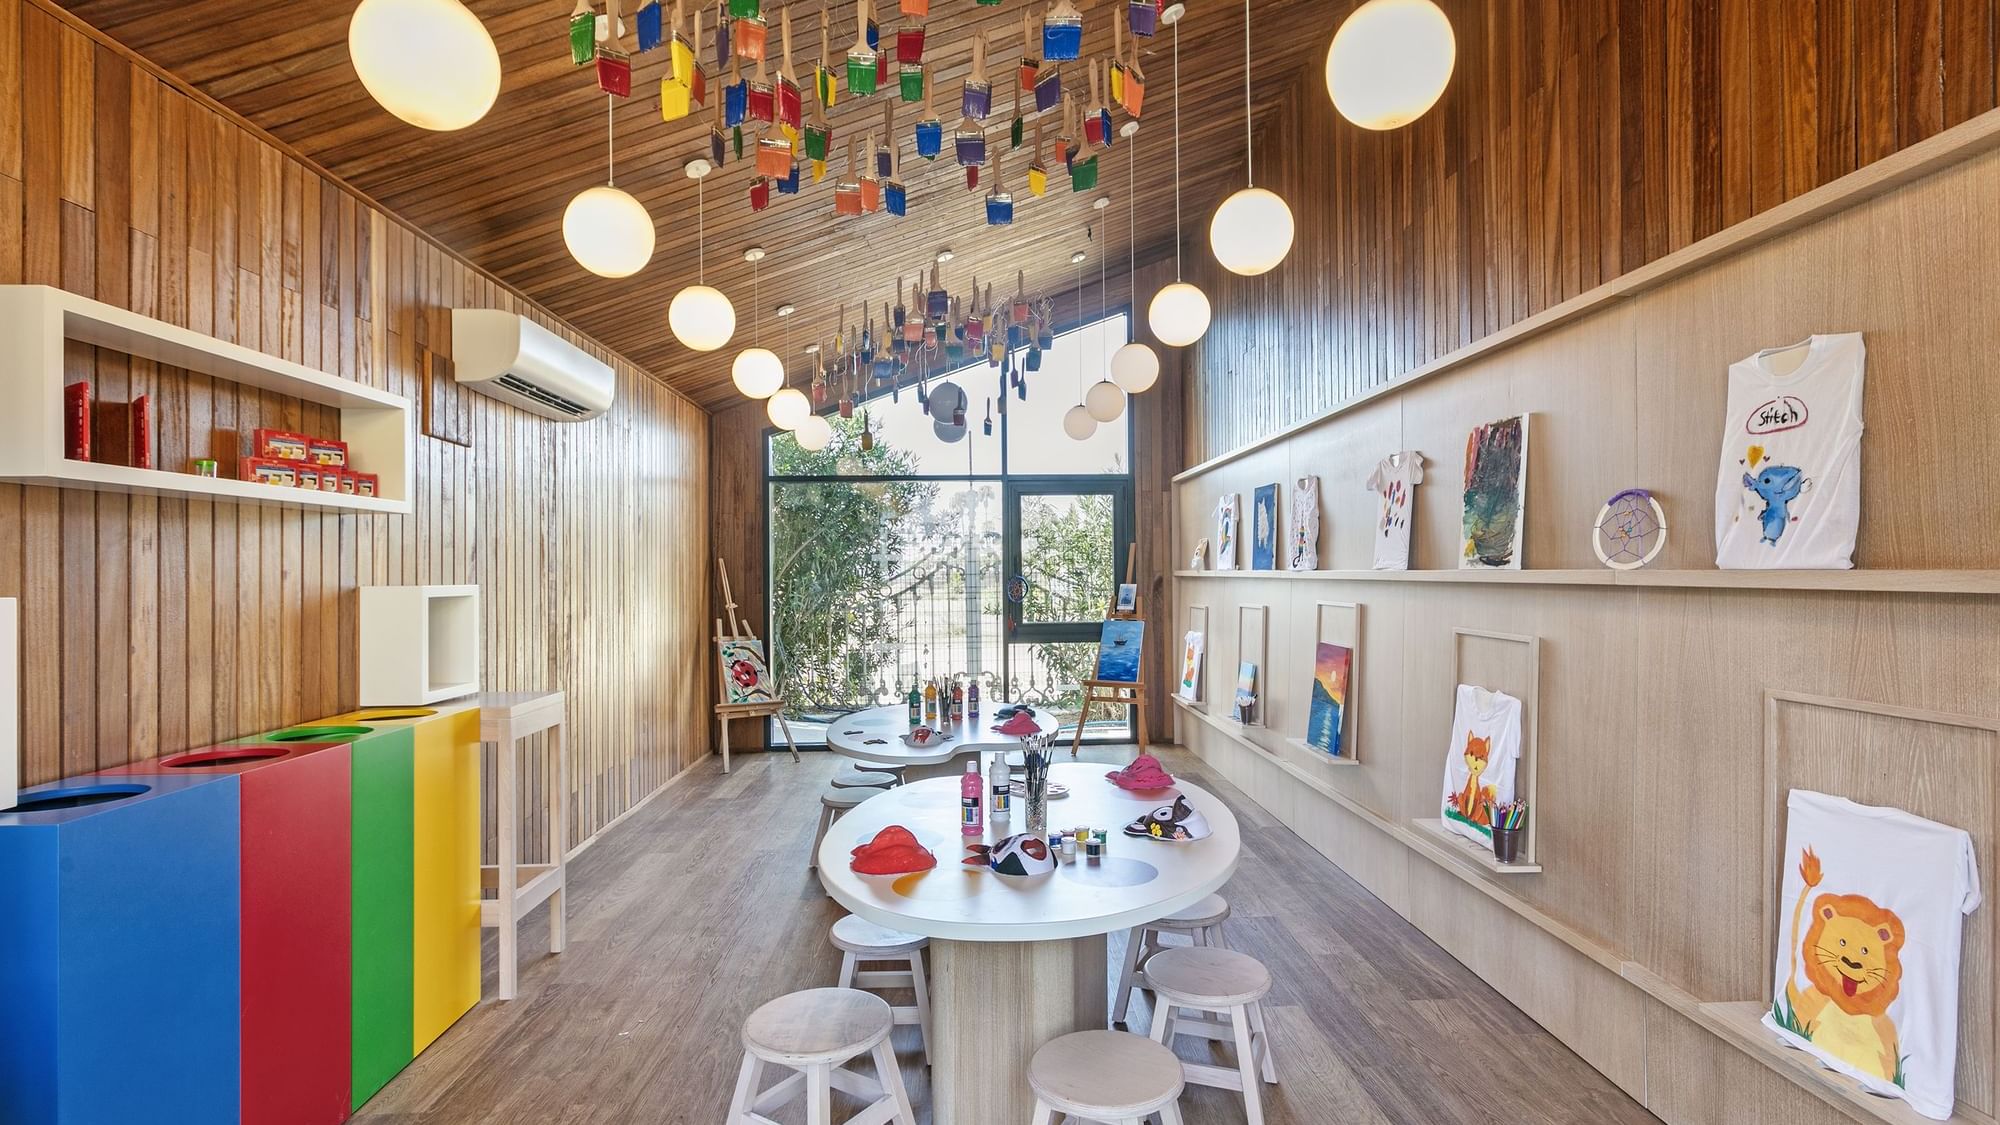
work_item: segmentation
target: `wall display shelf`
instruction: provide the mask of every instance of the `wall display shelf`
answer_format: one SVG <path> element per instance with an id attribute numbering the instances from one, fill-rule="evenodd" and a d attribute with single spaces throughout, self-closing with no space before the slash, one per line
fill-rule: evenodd
<path id="1" fill-rule="evenodd" d="M 1470 862 L 1497 874 L 1539 874 L 1544 869 L 1535 862 L 1500 863 L 1490 848 L 1483 848 L 1469 840 L 1450 832 L 1441 819 L 1413 819 L 1411 823 L 1419 831 L 1435 838 L 1441 847 L 1464 862 Z"/>
<path id="2" fill-rule="evenodd" d="M 1238 639 L 1237 656 L 1239 667 L 1227 669 L 1230 698 L 1230 713 L 1232 720 L 1236 713 L 1235 702 L 1236 685 L 1240 682 L 1240 664 L 1246 661 L 1253 662 L 1256 670 L 1255 699 L 1248 721 L 1237 724 L 1242 727 L 1264 727 L 1270 693 L 1269 636 L 1269 607 L 1264 605 L 1243 605 L 1238 607 Z"/>
<path id="3" fill-rule="evenodd" d="M 1237 579 L 1274 579 L 1296 581 L 1387 582 L 1646 587 L 1708 589 L 1956 594 L 1980 596 L 2000 595 L 2000 570 L 1976 569 L 1936 570 L 1872 569 L 1828 570 L 1642 570 L 1614 571 L 1608 569 L 1491 571 L 1424 570 L 1394 571 L 1355 570 L 1287 571 L 1175 571 L 1176 578 Z"/>
<path id="4" fill-rule="evenodd" d="M 1521 702 L 1521 748 L 1514 781 L 1514 796 L 1528 805 L 1520 865 L 1541 869 L 1535 865 L 1541 808 L 1538 801 L 1538 786 L 1541 640 L 1537 637 L 1456 627 L 1453 631 L 1451 672 L 1453 684 L 1472 684 L 1513 695 Z M 1465 651 L 1467 640 L 1493 642 L 1518 650 L 1526 666 L 1524 674 L 1515 663 L 1497 665 L 1466 660 Z"/>
<path id="5" fill-rule="evenodd" d="M 18 649 L 18 598 L 0 598 L 0 810 L 9 809 L 17 803 L 20 768 L 19 736 L 20 722 L 18 692 L 19 678 Z"/>
<path id="6" fill-rule="evenodd" d="M 0 389 L 10 406 L 0 417 L 0 479 L 45 485 L 142 494 L 202 496 L 260 504 L 395 514 L 410 513 L 414 456 L 410 402 L 396 395 L 49 286 L 0 285 Z M 348 444 L 355 468 L 378 476 L 382 495 L 371 497 L 286 488 L 234 479 L 201 477 L 188 472 L 69 460 L 64 457 L 64 342 L 93 345 L 235 383 L 340 409 L 342 439 Z"/>
<path id="7" fill-rule="evenodd" d="M 1311 757 L 1315 761 L 1325 765 L 1338 767 L 1355 766 L 1361 764 L 1358 758 L 1352 755 L 1333 756 L 1328 754 L 1300 738 L 1286 738 L 1283 743 Z"/>
<path id="8" fill-rule="evenodd" d="M 359 594 L 360 705 L 366 707 L 424 705 L 462 697 L 479 691 L 480 661 L 478 586 L 471 585 L 361 587 Z"/>
<path id="9" fill-rule="evenodd" d="M 1185 706 L 1199 712 L 1206 712 L 1208 701 L 1206 686 L 1209 674 L 1210 660 L 1209 643 L 1211 639 L 1209 608 L 1205 605 L 1189 605 L 1185 632 L 1200 632 L 1203 636 L 1203 651 L 1195 682 L 1195 699 L 1189 700 L 1179 694 L 1179 679 L 1177 675 L 1174 696 Z M 1185 644 L 1185 634 L 1180 640 Z M 1184 647 L 1181 654 L 1185 656 Z"/>

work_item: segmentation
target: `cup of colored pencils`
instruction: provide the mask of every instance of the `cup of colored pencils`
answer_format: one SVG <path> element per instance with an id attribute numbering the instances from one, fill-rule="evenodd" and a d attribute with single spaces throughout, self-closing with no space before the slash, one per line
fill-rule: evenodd
<path id="1" fill-rule="evenodd" d="M 1491 804 L 1492 843 L 1496 860 L 1504 865 L 1518 862 L 1521 842 L 1527 813 L 1527 804 L 1523 801 Z"/>

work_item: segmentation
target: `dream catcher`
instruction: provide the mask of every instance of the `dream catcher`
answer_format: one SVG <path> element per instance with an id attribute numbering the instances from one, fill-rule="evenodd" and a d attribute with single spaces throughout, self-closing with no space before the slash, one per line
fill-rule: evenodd
<path id="1" fill-rule="evenodd" d="M 1073 61 L 1081 57 L 1083 17 L 1071 0 L 1056 0 L 1044 15 L 1042 41 L 1042 53 L 1045 60 Z"/>
<path id="2" fill-rule="evenodd" d="M 1594 527 L 1593 548 L 1601 563 L 1616 570 L 1636 570 L 1652 562 L 1664 547 L 1667 537 L 1667 525 L 1662 507 L 1649 490 L 1629 489 L 1615 494 L 1601 508 Z"/>
<path id="3" fill-rule="evenodd" d="M 878 72 L 878 55 L 874 47 L 875 37 L 873 20 L 870 14 L 869 0 L 857 0 L 857 39 L 847 52 L 846 61 L 848 89 L 857 96 L 871 95 L 876 91 Z"/>

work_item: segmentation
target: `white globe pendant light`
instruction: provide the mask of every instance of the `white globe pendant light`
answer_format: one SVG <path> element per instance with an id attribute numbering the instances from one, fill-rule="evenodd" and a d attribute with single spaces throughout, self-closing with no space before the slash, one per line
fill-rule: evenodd
<path id="1" fill-rule="evenodd" d="M 614 99 L 607 93 L 607 185 L 586 189 L 571 200 L 563 215 L 563 239 L 574 259 L 588 271 L 606 278 L 624 278 L 636 273 L 648 263 L 655 247 L 656 232 L 653 220 L 636 198 L 615 187 L 615 165 L 612 130 Z"/>
<path id="2" fill-rule="evenodd" d="M 1246 187 L 1232 194 L 1218 208 L 1211 220 L 1210 247 L 1220 264 L 1233 273 L 1244 276 L 1259 276 L 1278 266 L 1291 251 L 1295 234 L 1295 223 L 1289 206 L 1275 193 L 1255 186 L 1253 158 L 1254 134 L 1251 94 L 1251 67 L 1250 2 L 1245 0 L 1245 58 L 1244 81 L 1246 130 Z"/>
<path id="3" fill-rule="evenodd" d="M 1081 442 L 1092 438 L 1099 423 L 1092 416 L 1085 405 L 1080 404 L 1071 408 L 1064 416 L 1062 424 L 1065 432 L 1071 439 Z"/>
<path id="4" fill-rule="evenodd" d="M 1148 390 L 1156 383 L 1160 369 L 1160 362 L 1156 353 L 1146 344 L 1135 341 L 1124 345 L 1115 352 L 1110 362 L 1111 380 L 1129 394 L 1137 394 Z"/>
<path id="5" fill-rule="evenodd" d="M 1177 282 L 1161 289 L 1151 301 L 1148 314 L 1149 324 L 1154 334 L 1161 342 L 1174 347 L 1185 347 L 1198 341 L 1208 329 L 1212 314 L 1210 303 L 1201 289 L 1187 282 Z"/>
<path id="6" fill-rule="evenodd" d="M 786 387 L 770 397 L 767 403 L 767 415 L 772 424 L 783 430 L 795 430 L 808 418 L 813 416 L 810 401 L 804 393 L 794 388 Z"/>
<path id="7" fill-rule="evenodd" d="M 496 100 L 502 76 L 496 45 L 477 17 L 457 0 L 362 0 L 351 18 L 348 35 L 349 55 L 363 86 L 382 107 L 408 124 L 435 131 L 460 130 L 482 119 Z"/>
<path id="8" fill-rule="evenodd" d="M 1456 43 L 1450 21 L 1432 0 L 1370 0 L 1354 11 L 1338 29 L 1328 52 L 1325 73 L 1329 94 L 1337 110 L 1352 123 L 1371 130 L 1391 130 L 1411 123 L 1434 106 L 1448 86 L 1455 65 Z"/>
<path id="9" fill-rule="evenodd" d="M 729 299 L 718 290 L 705 284 L 705 201 L 703 197 L 704 179 L 714 168 L 706 159 L 695 159 L 685 166 L 686 175 L 697 180 L 698 206 L 698 283 L 684 288 L 671 300 L 668 312 L 669 326 L 674 335 L 684 346 L 699 352 L 713 352 L 725 346 L 732 337 L 736 326 L 736 313 Z M 772 392 L 768 390 L 754 397 L 766 397 Z"/>
<path id="10" fill-rule="evenodd" d="M 833 436 L 833 431 L 830 424 L 824 417 L 817 414 L 809 414 L 793 431 L 794 439 L 802 449 L 815 452 L 823 450 L 829 445 Z"/>
<path id="11" fill-rule="evenodd" d="M 1182 269 L 1182 219 L 1180 193 L 1181 174 L 1178 63 L 1178 18 L 1173 22 L 1175 190 L 1175 220 L 1176 282 L 1157 292 L 1149 304 L 1148 323 L 1155 338 L 1170 346 L 1185 347 L 1198 341 L 1208 330 L 1211 314 L 1209 303 L 1204 293 L 1196 286 L 1186 281 Z"/>
<path id="12" fill-rule="evenodd" d="M 1085 396 L 1085 410 L 1096 423 L 1109 423 L 1114 421 L 1124 412 L 1126 395 L 1122 389 L 1109 380 L 1100 380 L 1089 388 Z"/>
<path id="13" fill-rule="evenodd" d="M 778 392 L 783 385 L 785 372 L 782 361 L 772 351 L 759 347 L 754 347 L 737 354 L 732 366 L 732 380 L 737 389 L 751 399 L 766 399 Z"/>

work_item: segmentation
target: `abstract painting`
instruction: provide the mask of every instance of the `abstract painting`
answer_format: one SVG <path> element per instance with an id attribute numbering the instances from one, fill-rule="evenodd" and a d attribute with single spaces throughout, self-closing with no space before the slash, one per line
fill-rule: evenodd
<path id="1" fill-rule="evenodd" d="M 1248 724 L 1253 721 L 1257 700 L 1257 680 L 1258 668 L 1254 662 L 1245 661 L 1240 664 L 1237 684 L 1234 699 L 1236 718 L 1239 723 Z"/>
<path id="2" fill-rule="evenodd" d="M 1347 751 L 1343 738 L 1353 654 L 1349 647 L 1322 642 L 1316 645 L 1316 657 L 1306 741 L 1311 746 L 1336 757 L 1344 756 Z"/>
<path id="3" fill-rule="evenodd" d="M 1184 638 L 1183 655 L 1178 695 L 1187 702 L 1199 702 L 1202 667 L 1205 645 L 1205 634 L 1200 631 L 1188 631 Z"/>
<path id="4" fill-rule="evenodd" d="M 1145 622 L 1137 619 L 1111 619 L 1104 622 L 1101 638 L 1095 677 L 1098 681 L 1114 683 L 1137 683 L 1139 679 L 1139 668 Z"/>
<path id="5" fill-rule="evenodd" d="M 1253 530 L 1251 570 L 1272 570 L 1276 568 L 1278 527 L 1277 516 L 1277 483 L 1258 487 L 1254 492 L 1252 526 Z"/>
<path id="6" fill-rule="evenodd" d="M 1474 427 L 1467 439 L 1464 476 L 1462 569 L 1521 569 L 1525 490 L 1528 459 L 1528 414 L 1524 414 Z"/>
<path id="7" fill-rule="evenodd" d="M 736 638 L 719 641 L 724 705 L 739 705 L 773 702 L 775 696 L 770 686 L 768 669 L 761 640 L 753 638 Z"/>
<path id="8" fill-rule="evenodd" d="M 1215 546 L 1215 569 L 1219 571 L 1237 569 L 1237 550 L 1238 495 L 1232 493 L 1222 497 L 1216 509 L 1217 535 Z"/>

